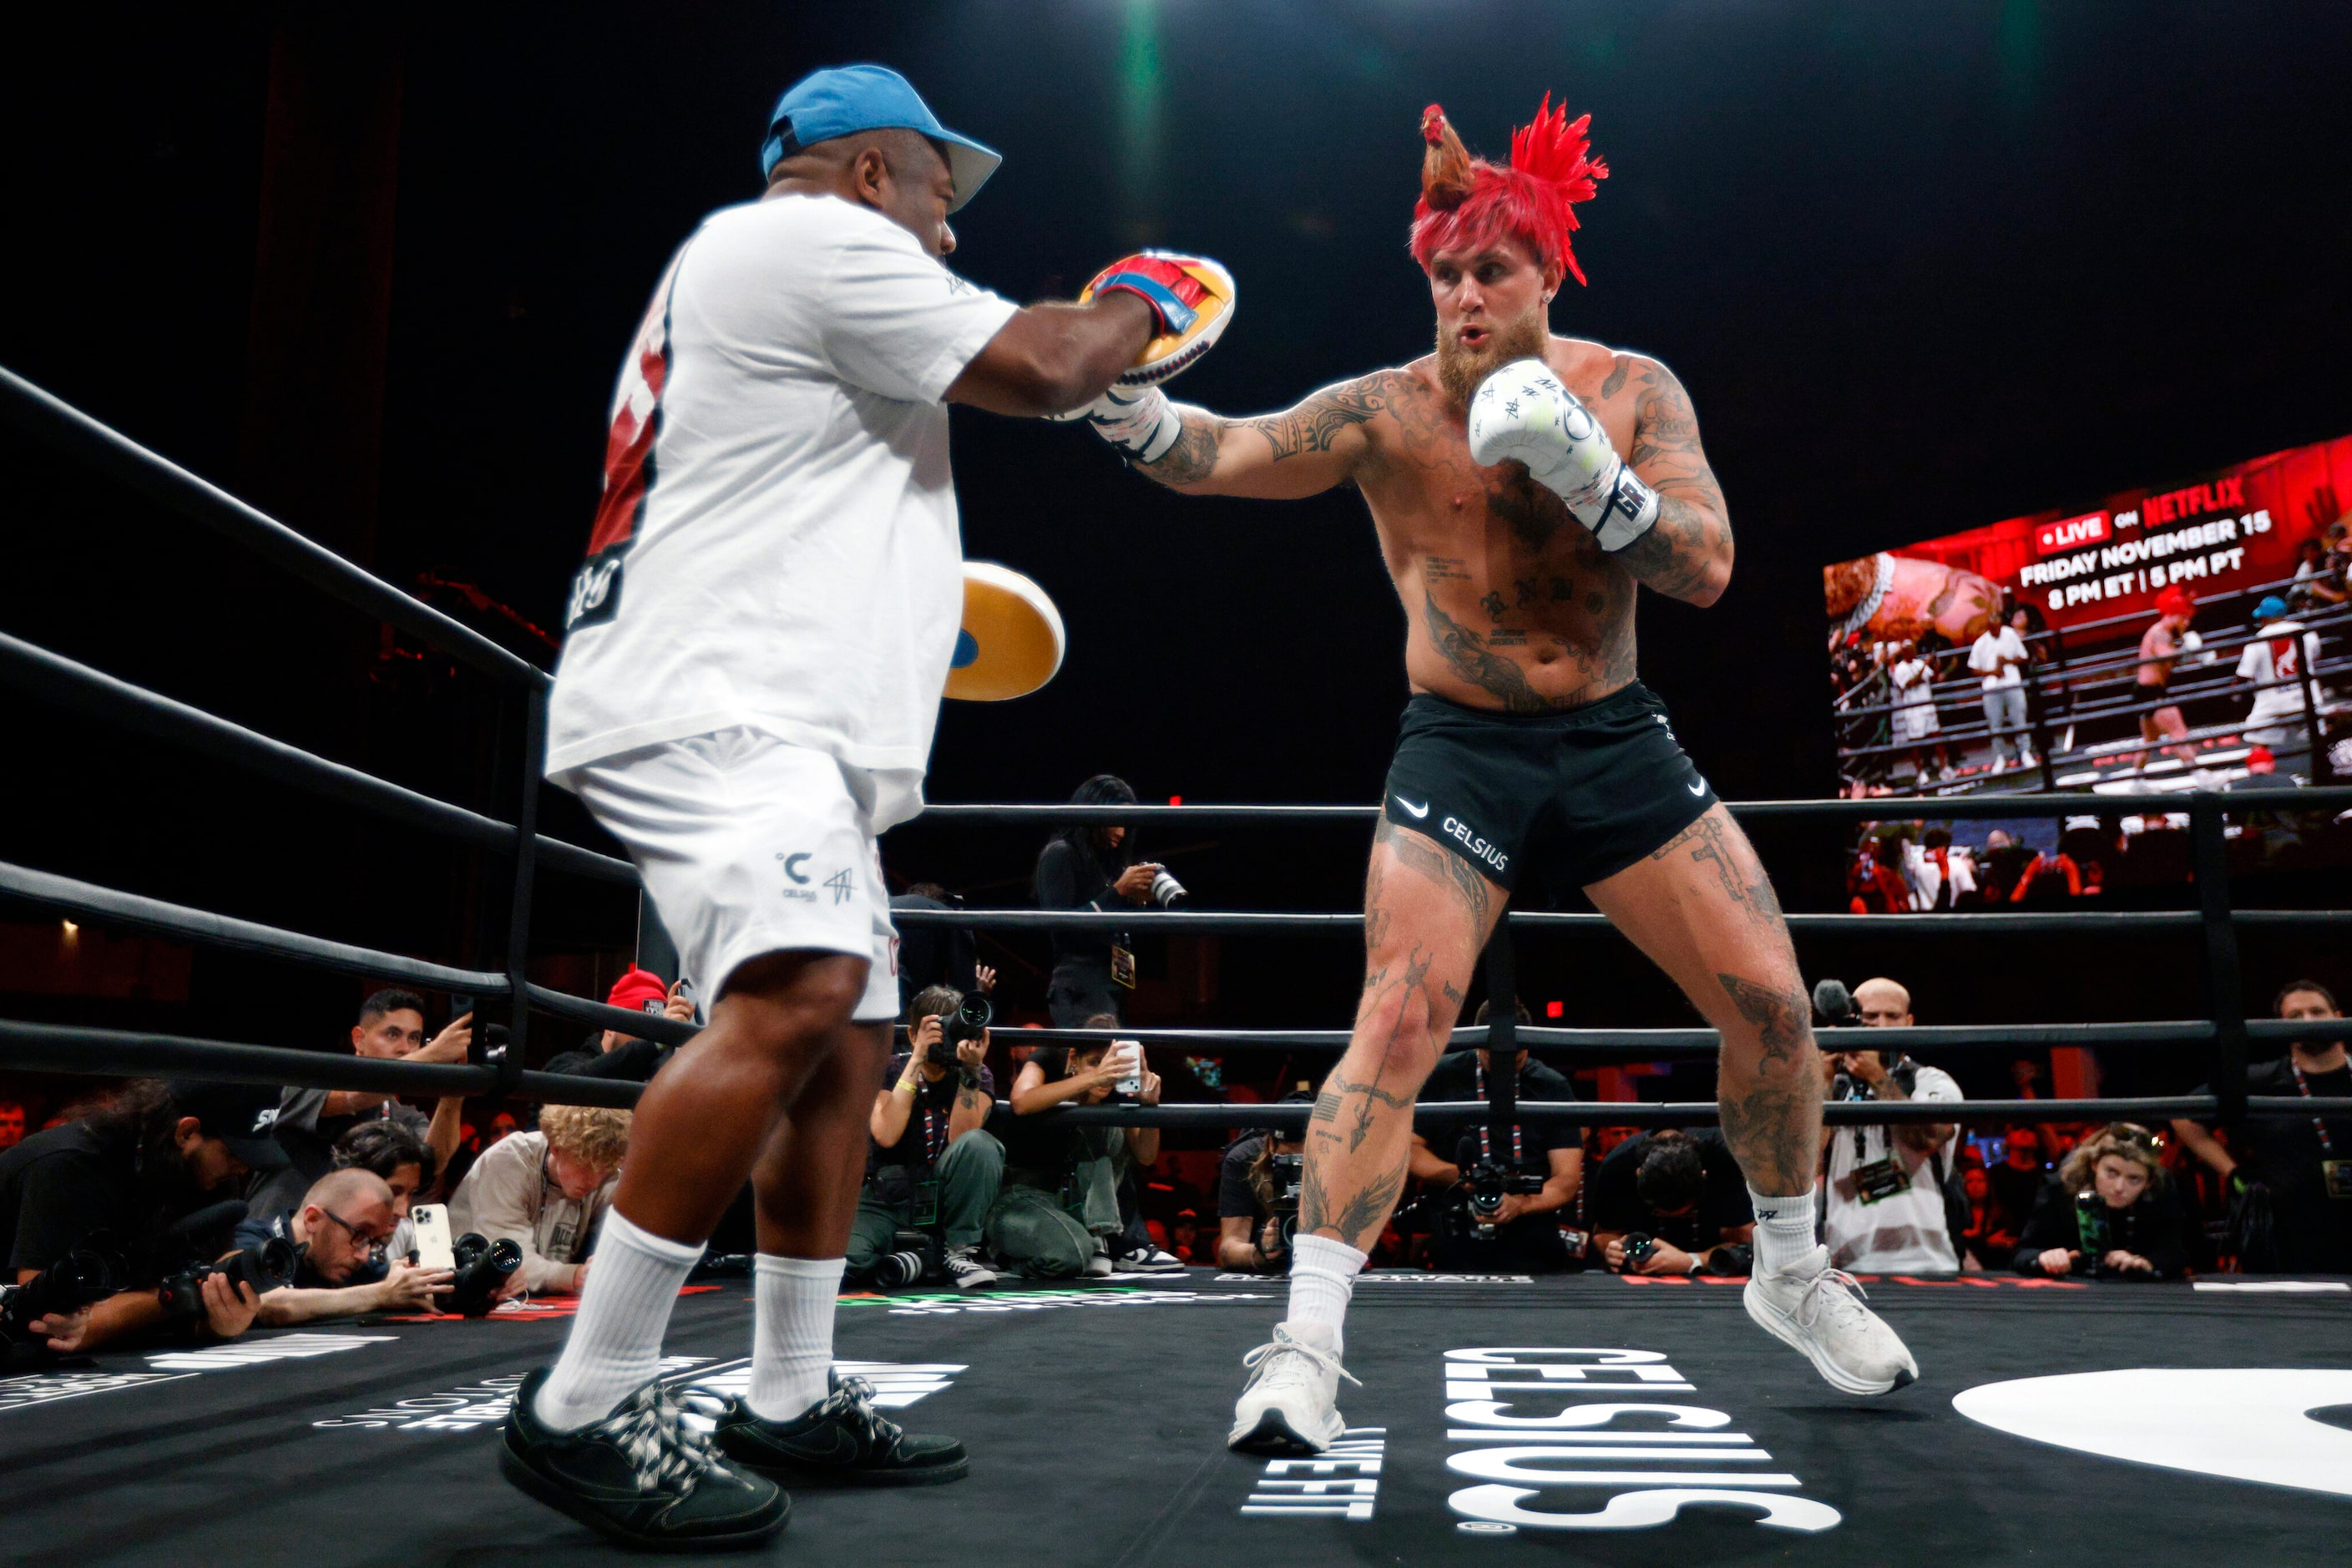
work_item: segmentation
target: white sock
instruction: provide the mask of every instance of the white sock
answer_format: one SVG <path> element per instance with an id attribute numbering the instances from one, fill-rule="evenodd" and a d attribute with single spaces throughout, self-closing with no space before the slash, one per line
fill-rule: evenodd
<path id="1" fill-rule="evenodd" d="M 1750 1186 L 1748 1190 L 1756 1222 L 1753 1237 L 1754 1268 L 1760 1273 L 1782 1273 L 1799 1269 L 1815 1250 L 1815 1190 L 1811 1187 L 1798 1195 L 1762 1194 Z"/>
<path id="2" fill-rule="evenodd" d="M 1368 1261 L 1367 1255 L 1342 1242 L 1303 1233 L 1295 1238 L 1290 1269 L 1287 1316 L 1282 1327 L 1295 1339 L 1341 1353 L 1344 1322 L 1355 1278 Z"/>
<path id="3" fill-rule="evenodd" d="M 827 1396 L 835 1307 L 846 1259 L 804 1259 L 761 1253 L 755 1257 L 755 1343 L 747 1404 L 757 1416 L 772 1421 L 791 1421 Z"/>
<path id="4" fill-rule="evenodd" d="M 628 1394 L 657 1374 L 661 1342 L 680 1287 L 705 1248 L 654 1236 L 614 1210 L 605 1216 L 586 1287 L 562 1352 L 534 1402 L 534 1413 L 546 1426 L 562 1431 L 575 1428 L 607 1415 Z"/>

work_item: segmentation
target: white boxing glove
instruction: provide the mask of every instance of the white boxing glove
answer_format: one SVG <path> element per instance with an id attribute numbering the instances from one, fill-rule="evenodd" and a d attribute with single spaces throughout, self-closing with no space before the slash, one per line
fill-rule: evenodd
<path id="1" fill-rule="evenodd" d="M 1470 402 L 1467 423 L 1471 455 L 1481 467 L 1515 459 L 1525 464 L 1533 479 L 1557 493 L 1607 552 L 1621 552 L 1651 530 L 1659 516 L 1659 498 L 1618 455 L 1600 424 L 1542 360 L 1528 357 L 1502 366 L 1484 380 Z"/>
<path id="2" fill-rule="evenodd" d="M 1181 420 L 1172 405 L 1158 386 L 1126 386 L 1115 384 L 1094 402 L 1050 417 L 1064 422 L 1085 418 L 1098 436 L 1139 462 L 1150 464 L 1165 455 L 1181 433 Z"/>

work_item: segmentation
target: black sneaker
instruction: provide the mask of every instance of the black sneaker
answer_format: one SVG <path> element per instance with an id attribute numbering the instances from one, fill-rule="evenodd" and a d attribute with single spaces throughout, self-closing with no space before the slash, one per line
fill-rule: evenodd
<path id="1" fill-rule="evenodd" d="M 727 1457 L 744 1468 L 775 1479 L 804 1485 L 893 1486 L 940 1484 L 964 1478 L 970 1460 L 960 1440 L 939 1436 L 911 1436 L 875 1410 L 869 1382 L 830 1373 L 831 1391 L 828 1397 L 793 1421 L 776 1422 L 758 1417 L 741 1399 L 728 1397 L 712 1436 Z"/>
<path id="2" fill-rule="evenodd" d="M 668 1551 L 719 1550 L 757 1545 L 775 1536 L 786 1524 L 791 1500 L 773 1482 L 728 1465 L 711 1448 L 709 1439 L 686 1424 L 679 1405 L 657 1381 L 640 1386 L 608 1417 L 572 1432 L 551 1430 L 537 1418 L 532 1404 L 550 1370 L 543 1367 L 524 1379 L 506 1423 L 499 1461 L 504 1477 L 526 1494 L 626 1545 Z"/>

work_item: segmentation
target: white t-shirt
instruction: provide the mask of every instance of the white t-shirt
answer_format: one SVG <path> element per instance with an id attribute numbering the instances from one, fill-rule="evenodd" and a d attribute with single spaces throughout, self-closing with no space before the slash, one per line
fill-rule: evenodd
<path id="1" fill-rule="evenodd" d="M 873 210 L 830 195 L 787 195 L 713 212 L 670 262 L 622 373 L 614 405 L 604 488 L 588 563 L 574 582 L 549 720 L 548 775 L 656 742 L 744 725 L 898 781 L 877 832 L 914 815 L 962 611 L 961 543 L 950 467 L 946 389 L 1018 308 L 954 276 L 906 230 Z"/>
<path id="2" fill-rule="evenodd" d="M 2298 621 L 2282 620 L 2264 629 L 2264 636 L 2245 645 L 2235 673 L 2238 677 L 2260 683 L 2284 681 L 2294 683 L 2254 691 L 2249 723 L 2303 714 L 2305 706 L 2300 677 L 2319 658 L 2319 635 L 2304 629 Z M 2298 658 L 2296 632 L 2302 632 L 2301 662 Z"/>
<path id="3" fill-rule="evenodd" d="M 2017 665 L 2004 666 L 2001 661 L 2004 656 L 2022 661 L 2029 657 L 2026 647 L 2013 627 L 2004 625 L 1982 633 L 1973 645 L 1969 662 L 1970 669 L 1985 675 L 1981 684 L 1985 690 L 2021 684 L 2021 677 Z"/>
<path id="4" fill-rule="evenodd" d="M 1898 707 L 1934 702 L 1932 668 L 1927 660 L 1915 657 L 1899 662 L 1892 667 L 1891 679 L 1895 689 L 1894 701 Z"/>
<path id="5" fill-rule="evenodd" d="M 1861 1273 L 1955 1272 L 1959 1263 L 1930 1155 L 1890 1143 L 1891 1126 L 1836 1127 L 1830 1131 L 1824 1237 L 1834 1267 Z M 1909 1186 L 1874 1202 L 1864 1202 L 1855 1171 L 1889 1158 L 1893 1157 L 1909 1175 Z M 1958 1101 L 1963 1098 L 1955 1080 L 1942 1070 L 1923 1065 L 1917 1068 L 1912 1098 L 1920 1100 Z M 1958 1134 L 1957 1130 L 1941 1150 L 1944 1171 L 1953 1171 Z"/>

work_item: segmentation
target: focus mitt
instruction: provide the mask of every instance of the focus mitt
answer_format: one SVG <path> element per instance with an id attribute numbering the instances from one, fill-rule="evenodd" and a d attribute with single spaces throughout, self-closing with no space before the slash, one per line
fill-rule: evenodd
<path id="1" fill-rule="evenodd" d="M 1035 582 L 1000 564 L 968 561 L 964 565 L 964 595 L 961 620 L 944 696 L 963 700 L 997 701 L 1024 696 L 1040 689 L 1051 679 L 1062 665 L 1066 644 L 1064 624 L 1050 596 Z"/>
<path id="2" fill-rule="evenodd" d="M 1163 251 L 1143 251 L 1119 260 L 1097 274 L 1078 295 L 1082 304 L 1108 291 L 1123 290 L 1138 294 L 1152 308 L 1159 330 L 1132 366 L 1118 376 L 1118 385 L 1137 387 L 1159 384 L 1188 368 L 1215 343 L 1229 322 L 1234 307 L 1235 287 L 1232 275 L 1221 265 L 1206 258 Z"/>

